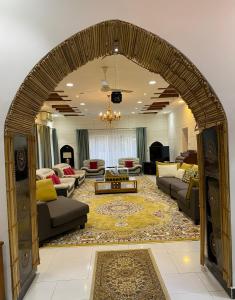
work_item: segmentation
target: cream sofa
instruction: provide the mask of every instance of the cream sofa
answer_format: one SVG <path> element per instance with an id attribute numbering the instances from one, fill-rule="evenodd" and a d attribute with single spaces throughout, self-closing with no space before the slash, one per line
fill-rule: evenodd
<path id="1" fill-rule="evenodd" d="M 53 169 L 57 175 L 58 176 L 61 178 L 75 178 L 75 185 L 76 187 L 81 185 L 84 182 L 85 178 L 85 171 L 83 170 L 74 170 L 75 174 L 71 175 L 65 175 L 63 170 L 67 168 L 72 167 L 68 164 L 64 163 L 62 163 L 54 165 Z"/>
<path id="2" fill-rule="evenodd" d="M 61 196 L 70 197 L 72 194 L 74 190 L 75 186 L 75 178 L 60 178 L 61 183 L 59 184 L 54 184 L 54 186 L 56 190 L 58 197 L 59 195 Z M 45 179 L 49 176 L 55 174 L 54 170 L 53 170 L 49 168 L 42 168 L 36 170 L 36 179 L 39 180 Z"/>
<path id="3" fill-rule="evenodd" d="M 139 161 L 139 158 L 119 158 L 118 163 L 118 167 L 120 168 L 125 167 L 125 161 L 133 161 L 133 167 L 128 168 L 128 173 L 131 175 L 140 175 L 142 172 L 142 166 Z"/>
<path id="4" fill-rule="evenodd" d="M 83 163 L 83 167 L 81 169 L 85 171 L 86 177 L 99 176 L 104 175 L 105 173 L 105 161 L 100 159 L 93 159 L 89 160 L 85 160 Z M 97 162 L 98 169 L 90 169 L 90 162 Z"/>

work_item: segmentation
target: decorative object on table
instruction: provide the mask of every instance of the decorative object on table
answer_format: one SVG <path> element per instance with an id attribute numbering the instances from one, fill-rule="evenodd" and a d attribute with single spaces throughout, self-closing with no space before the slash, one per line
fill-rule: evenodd
<path id="1" fill-rule="evenodd" d="M 150 249 L 135 249 L 137 250 L 106 251 L 96 252 L 95 265 L 93 281 L 93 287 L 91 297 L 92 300 L 102 300 L 106 299 L 119 300 L 133 299 L 138 300 L 163 300 L 170 299 Z"/>
<path id="2" fill-rule="evenodd" d="M 178 209 L 177 203 L 168 195 L 157 189 L 155 183 L 146 176 L 137 177 L 138 187 L 138 192 L 134 194 L 114 194 L 94 195 L 94 179 L 87 179 L 81 187 L 74 192 L 73 198 L 81 202 L 88 204 L 90 209 L 88 222 L 84 230 L 75 230 L 71 232 L 48 241 L 48 245 L 57 246 L 80 245 L 96 245 L 122 243 L 152 242 L 186 240 L 198 240 L 200 235 L 200 226 L 195 226 L 191 220 L 181 212 Z"/>
<path id="3" fill-rule="evenodd" d="M 121 175 L 116 167 L 116 169 L 114 168 L 115 169 L 110 169 L 106 170 L 105 175 L 105 181 L 121 181 L 119 182 L 123 181 L 127 181 L 129 180 L 129 176 L 127 172 L 126 174 L 121 173 Z"/>
<path id="4" fill-rule="evenodd" d="M 109 98 L 110 96 L 109 94 L 108 96 L 107 111 L 103 113 L 101 111 L 99 115 L 100 120 L 105 122 L 110 126 L 112 125 L 110 124 L 114 121 L 120 120 L 121 116 L 121 113 L 119 112 L 113 111 L 112 108 L 111 103 Z"/>

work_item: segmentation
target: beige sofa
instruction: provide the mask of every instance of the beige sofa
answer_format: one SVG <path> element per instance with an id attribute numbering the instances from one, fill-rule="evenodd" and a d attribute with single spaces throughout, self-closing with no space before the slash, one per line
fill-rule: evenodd
<path id="1" fill-rule="evenodd" d="M 92 159 L 90 160 L 85 160 L 83 163 L 83 167 L 81 169 L 85 171 L 86 177 L 101 176 L 105 174 L 105 161 L 100 159 Z M 97 169 L 90 169 L 90 162 L 97 162 Z"/>
<path id="2" fill-rule="evenodd" d="M 56 190 L 58 196 L 61 195 L 61 196 L 70 197 L 72 194 L 74 190 L 75 186 L 75 178 L 60 178 L 61 183 L 59 184 L 54 184 L 54 186 Z M 46 179 L 47 177 L 52 175 L 55 174 L 54 170 L 53 170 L 49 168 L 42 168 L 36 170 L 36 179 L 39 180 Z"/>
<path id="3" fill-rule="evenodd" d="M 63 170 L 67 168 L 72 167 L 68 164 L 64 163 L 62 163 L 54 165 L 53 169 L 57 175 L 58 176 L 61 178 L 75 178 L 75 185 L 76 187 L 81 185 L 84 182 L 85 178 L 85 171 L 83 170 L 74 170 L 75 174 L 71 175 L 65 175 Z"/>
<path id="4" fill-rule="evenodd" d="M 133 161 L 133 167 L 128 168 L 128 173 L 131 175 L 140 175 L 142 172 L 142 166 L 139 161 L 139 158 L 120 158 L 118 161 L 118 167 L 120 168 L 125 167 L 125 161 Z"/>

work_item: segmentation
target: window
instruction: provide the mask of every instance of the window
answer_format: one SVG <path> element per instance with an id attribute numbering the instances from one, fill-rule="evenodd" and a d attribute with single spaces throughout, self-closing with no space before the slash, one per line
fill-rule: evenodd
<path id="1" fill-rule="evenodd" d="M 89 137 L 90 159 L 101 159 L 105 160 L 105 166 L 109 167 L 118 165 L 118 159 L 126 157 L 136 157 L 136 129 L 108 129 L 106 130 L 89 130 Z"/>

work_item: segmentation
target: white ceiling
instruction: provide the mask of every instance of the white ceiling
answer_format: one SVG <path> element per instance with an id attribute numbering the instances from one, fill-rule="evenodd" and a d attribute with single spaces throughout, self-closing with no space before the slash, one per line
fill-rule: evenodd
<path id="1" fill-rule="evenodd" d="M 98 115 L 102 110 L 102 112 L 106 111 L 107 101 L 107 95 L 110 95 L 110 92 L 104 92 L 100 91 L 101 85 L 101 81 L 105 77 L 101 66 L 107 66 L 107 82 L 111 88 L 134 90 L 132 93 L 122 93 L 122 103 L 118 104 L 112 104 L 113 110 L 120 111 L 122 115 L 128 115 L 133 113 L 138 114 L 145 105 L 154 102 L 168 101 L 172 102 L 176 98 L 162 98 L 155 100 L 149 98 L 154 96 L 154 92 L 163 92 L 157 88 L 166 88 L 169 84 L 158 74 L 152 73 L 121 55 L 114 55 L 94 60 L 79 68 L 63 79 L 58 85 L 55 90 L 61 90 L 65 92 L 60 94 L 68 95 L 67 99 L 71 99 L 73 102 L 48 102 L 47 105 L 56 104 L 68 104 L 71 106 L 77 106 L 81 112 L 88 116 L 91 115 Z M 156 80 L 156 85 L 149 85 L 149 80 Z M 73 83 L 74 87 L 67 87 L 66 83 Z M 167 106 L 163 111 L 169 110 L 169 106 Z M 142 101 L 142 103 L 138 105 L 137 101 Z M 81 107 L 80 103 L 85 103 L 85 105 Z"/>

